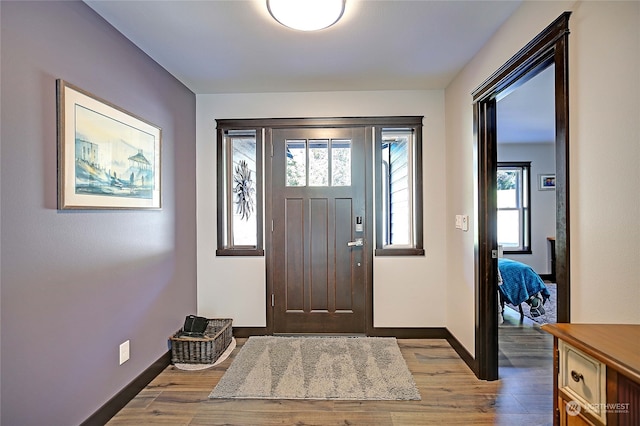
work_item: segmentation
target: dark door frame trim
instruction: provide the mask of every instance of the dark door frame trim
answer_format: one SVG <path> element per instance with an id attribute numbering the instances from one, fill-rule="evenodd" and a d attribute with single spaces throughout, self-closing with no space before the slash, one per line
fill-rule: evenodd
<path id="1" fill-rule="evenodd" d="M 569 251 L 569 117 L 568 76 L 568 23 L 571 12 L 565 12 L 472 92 L 474 104 L 474 153 L 477 160 L 475 174 L 477 178 L 478 189 L 476 201 L 478 230 L 475 243 L 475 353 L 474 372 L 478 378 L 486 380 L 498 380 L 497 268 L 497 262 L 492 257 L 492 250 L 497 249 L 496 177 L 497 169 L 497 136 L 496 99 L 516 88 L 551 64 L 555 64 L 555 93 L 556 205 L 556 251 L 558 307 L 558 322 L 570 322 Z"/>

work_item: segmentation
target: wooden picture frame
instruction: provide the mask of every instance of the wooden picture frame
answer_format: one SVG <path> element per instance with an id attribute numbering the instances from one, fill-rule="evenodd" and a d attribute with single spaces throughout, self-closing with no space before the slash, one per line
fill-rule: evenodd
<path id="1" fill-rule="evenodd" d="M 154 125 L 90 93 L 59 79 L 57 85 L 58 163 L 58 209 L 161 209 L 161 128 Z"/>

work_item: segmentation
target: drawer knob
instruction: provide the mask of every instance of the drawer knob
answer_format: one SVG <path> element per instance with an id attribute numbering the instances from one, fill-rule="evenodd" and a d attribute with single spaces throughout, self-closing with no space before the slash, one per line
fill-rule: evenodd
<path id="1" fill-rule="evenodd" d="M 583 375 L 579 373 L 574 370 L 571 371 L 571 375 L 572 379 L 576 382 L 579 382 L 582 378 L 583 380 Z"/>

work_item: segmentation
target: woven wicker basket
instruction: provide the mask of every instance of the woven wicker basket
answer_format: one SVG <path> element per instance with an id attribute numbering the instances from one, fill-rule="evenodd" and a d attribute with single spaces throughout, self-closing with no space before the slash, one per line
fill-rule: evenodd
<path id="1" fill-rule="evenodd" d="M 182 329 L 177 332 L 170 338 L 172 363 L 201 364 L 213 364 L 227 348 L 232 340 L 232 319 L 209 319 L 208 325 L 203 338 L 181 337 Z"/>

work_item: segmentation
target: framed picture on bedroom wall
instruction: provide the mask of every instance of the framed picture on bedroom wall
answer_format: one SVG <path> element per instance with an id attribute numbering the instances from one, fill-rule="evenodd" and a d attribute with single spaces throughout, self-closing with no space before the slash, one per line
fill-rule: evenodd
<path id="1" fill-rule="evenodd" d="M 556 186 L 556 179 L 555 174 L 539 174 L 538 176 L 539 186 L 539 190 L 555 190 Z"/>
<path id="2" fill-rule="evenodd" d="M 161 129 L 153 124 L 62 80 L 57 80 L 58 146 L 58 209 L 161 209 Z"/>

